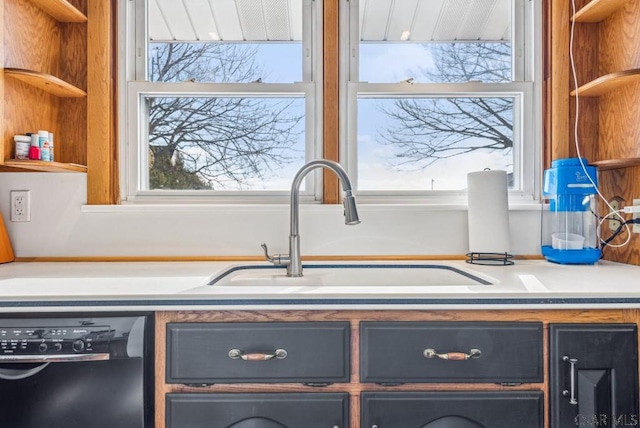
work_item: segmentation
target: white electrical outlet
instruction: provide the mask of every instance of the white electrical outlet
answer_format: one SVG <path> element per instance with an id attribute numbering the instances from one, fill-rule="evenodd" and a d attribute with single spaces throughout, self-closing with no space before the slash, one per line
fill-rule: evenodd
<path id="1" fill-rule="evenodd" d="M 30 191 L 26 190 L 27 191 L 11 191 L 11 205 L 10 220 L 13 222 L 30 222 Z"/>
<path id="2" fill-rule="evenodd" d="M 632 231 L 634 233 L 640 233 L 640 224 L 633 224 Z M 640 206 L 640 199 L 633 199 L 633 206 Z M 634 213 L 634 219 L 640 219 L 640 213 Z"/>

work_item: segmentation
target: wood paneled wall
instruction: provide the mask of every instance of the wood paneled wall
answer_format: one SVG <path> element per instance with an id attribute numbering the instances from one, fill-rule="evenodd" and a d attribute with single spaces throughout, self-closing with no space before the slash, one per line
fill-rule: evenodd
<path id="1" fill-rule="evenodd" d="M 58 114 L 58 124 L 78 124 L 78 126 L 61 126 L 55 141 L 57 147 L 62 148 L 57 152 L 61 155 L 56 157 L 55 161 L 87 165 L 87 152 L 86 148 L 87 136 L 87 99 L 61 99 Z M 60 73 L 58 77 L 85 91 L 87 90 L 87 24 L 82 25 L 74 24 L 61 24 L 61 37 L 62 43 L 60 57 Z M 87 11 L 87 0 L 74 0 L 69 2 L 86 15 Z M 66 43 L 67 39 L 74 43 Z"/>
<path id="2" fill-rule="evenodd" d="M 88 95 L 87 135 L 86 147 L 88 174 L 87 181 L 88 191 L 87 200 L 89 204 L 115 204 L 119 203 L 118 172 L 118 157 L 116 135 L 116 97 L 115 92 L 117 75 L 115 42 L 116 24 L 116 2 L 105 0 L 100 1 L 92 0 L 88 5 L 87 15 L 88 19 L 87 33 L 88 41 L 88 55 L 91 60 L 88 65 L 87 78 Z"/>
<path id="3" fill-rule="evenodd" d="M 324 55 L 323 74 L 323 158 L 339 162 L 340 117 L 339 106 L 339 49 L 340 45 L 339 34 L 339 0 L 325 0 L 323 4 L 323 51 Z M 341 193 L 338 178 L 332 173 L 323 170 L 323 204 L 338 204 L 341 200 Z"/>
<path id="4" fill-rule="evenodd" d="M 604 195 L 611 198 L 617 196 L 623 200 L 623 205 L 631 205 L 634 199 L 640 199 L 640 167 L 634 167 L 630 168 L 623 168 L 599 172 L 600 188 Z M 629 264 L 640 265 L 640 234 L 632 234 L 629 244 L 619 248 L 609 247 L 608 246 L 603 249 L 603 259 L 608 260 L 615 261 Z M 625 232 L 620 237 L 615 239 L 611 244 L 622 244 L 627 237 Z M 631 215 L 626 215 L 627 218 L 631 218 Z M 608 236 L 608 231 L 604 236 Z"/>
<path id="5" fill-rule="evenodd" d="M 567 0 L 558 0 L 554 1 L 545 1 L 546 29 L 545 36 L 544 75 L 545 97 L 545 113 L 544 117 L 546 122 L 544 149 L 544 166 L 548 167 L 553 159 L 568 157 L 569 138 L 570 130 L 568 125 L 569 107 L 570 78 L 568 49 L 569 45 L 569 32 L 566 27 L 570 16 L 570 11 Z"/>
<path id="6" fill-rule="evenodd" d="M 593 160 L 636 158 L 640 157 L 640 83 L 627 85 L 593 101 L 598 104 L 597 114 L 590 115 L 597 124 L 597 143 L 593 152 Z M 589 24 L 597 27 L 598 76 L 627 69 L 640 68 L 640 1 L 630 1 L 621 9 L 599 24 Z M 634 198 L 640 199 L 640 167 L 629 167 L 599 172 L 600 188 L 608 201 L 617 196 L 623 200 L 625 205 L 631 205 Z M 620 248 L 607 247 L 603 250 L 605 259 L 631 264 L 640 265 L 640 235 L 633 233 L 629 244 Z M 628 236 L 624 235 L 611 243 L 621 244 Z"/>
<path id="7" fill-rule="evenodd" d="M 640 157 L 640 83 L 635 83 L 621 88 L 599 98 L 598 136 L 597 155 L 599 159 L 634 158 Z M 619 71 L 640 68 L 640 1 L 628 1 L 624 7 L 599 24 L 597 42 L 598 62 L 598 76 Z M 635 196 L 640 198 L 640 193 Z"/>

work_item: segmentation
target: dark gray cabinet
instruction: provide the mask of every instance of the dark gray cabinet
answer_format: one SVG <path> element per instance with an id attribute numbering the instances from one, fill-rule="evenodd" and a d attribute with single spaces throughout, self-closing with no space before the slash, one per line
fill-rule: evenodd
<path id="1" fill-rule="evenodd" d="M 543 424 L 543 393 L 539 391 L 485 391 L 481 392 L 362 392 L 361 397 L 361 428 L 514 428 L 541 428 Z"/>
<path id="2" fill-rule="evenodd" d="M 166 428 L 348 428 L 348 394 L 344 393 L 206 393 L 198 394 L 172 393 L 166 395 Z"/>
<path id="3" fill-rule="evenodd" d="M 362 382 L 383 383 L 452 382 L 501 383 L 527 383 L 543 381 L 542 333 L 542 323 L 538 322 L 360 322 L 361 340 L 361 366 L 360 377 Z"/>
<path id="4" fill-rule="evenodd" d="M 167 355 L 166 382 L 189 384 L 240 383 L 305 383 L 320 386 L 336 382 L 348 382 L 350 378 L 350 322 L 244 322 L 230 323 L 207 322 L 203 323 L 167 323 Z M 166 428 L 348 428 L 349 397 L 347 393 L 303 392 L 261 392 L 213 393 L 166 393 Z"/>
<path id="5" fill-rule="evenodd" d="M 387 384 L 427 382 L 504 383 L 513 384 L 543 382 L 543 327 L 541 322 L 361 322 L 360 375 L 361 381 Z M 361 397 L 361 428 L 542 428 L 544 419 L 542 391 L 445 391 L 411 392 L 396 391 L 392 392 L 362 392 Z"/>
<path id="6" fill-rule="evenodd" d="M 167 360 L 166 375 L 167 383 L 198 384 L 231 383 L 325 383 L 348 382 L 350 377 L 350 324 L 346 322 L 279 322 L 241 323 L 167 323 Z"/>
<path id="7" fill-rule="evenodd" d="M 549 366 L 550 386 L 550 428 L 557 428 L 581 426 L 613 427 L 634 426 L 639 425 L 638 408 L 638 350 L 637 328 L 635 324 L 551 324 L 550 329 L 550 362 Z"/>

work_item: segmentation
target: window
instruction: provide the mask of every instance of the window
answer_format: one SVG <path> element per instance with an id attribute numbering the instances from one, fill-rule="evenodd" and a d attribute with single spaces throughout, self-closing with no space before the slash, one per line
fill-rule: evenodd
<path id="1" fill-rule="evenodd" d="M 322 0 L 121 0 L 126 22 L 121 39 L 126 41 L 124 116 L 122 193 L 128 201 L 176 199 L 180 201 L 211 199 L 226 201 L 285 201 L 294 174 L 305 161 L 323 156 L 322 113 L 337 102 L 340 113 L 340 159 L 354 181 L 360 201 L 424 201 L 439 197 L 450 198 L 463 196 L 468 172 L 487 168 L 508 170 L 512 196 L 530 200 L 537 195 L 541 131 L 540 70 L 540 3 L 528 0 L 476 0 L 465 2 L 450 0 L 334 0 L 340 4 L 340 100 L 322 102 L 323 33 Z M 310 174 L 303 191 L 303 200 L 322 200 L 319 175 Z"/>
<path id="2" fill-rule="evenodd" d="M 122 181 L 127 200 L 213 196 L 231 197 L 287 194 L 294 173 L 308 160 L 317 156 L 316 142 L 317 88 L 316 53 L 321 34 L 316 32 L 318 15 L 313 0 L 184 0 L 136 0 L 124 3 L 129 40 L 126 95 L 127 125 L 124 150 L 128 164 Z M 316 188 L 312 176 L 305 184 L 307 194 L 314 195 Z"/>
<path id="3" fill-rule="evenodd" d="M 368 197 L 385 198 L 415 196 L 464 194 L 467 172 L 488 168 L 507 170 L 512 193 L 528 198 L 534 197 L 540 133 L 539 101 L 536 71 L 535 30 L 536 2 L 525 0 L 505 0 L 460 2 L 444 0 L 432 1 L 409 0 L 403 1 L 350 0 L 341 11 L 344 32 L 349 34 L 348 52 L 344 60 L 345 104 L 348 119 L 344 127 L 342 159 L 347 161 L 349 173 L 356 178 L 359 200 Z"/>

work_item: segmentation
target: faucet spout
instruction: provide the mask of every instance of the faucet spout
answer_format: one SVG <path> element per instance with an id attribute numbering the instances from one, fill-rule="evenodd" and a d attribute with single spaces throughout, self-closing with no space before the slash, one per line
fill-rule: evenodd
<path id="1" fill-rule="evenodd" d="M 298 171 L 294 178 L 291 190 L 289 251 L 290 261 L 287 267 L 287 276 L 297 277 L 302 276 L 302 269 L 300 249 L 299 226 L 299 190 L 304 177 L 311 171 L 318 168 L 326 168 L 332 170 L 338 177 L 345 195 L 343 200 L 345 220 L 345 224 L 350 225 L 355 225 L 360 223 L 355 200 L 352 191 L 352 187 L 350 179 L 346 172 L 341 165 L 336 162 L 324 159 L 319 159 L 307 163 Z"/>
<path id="2" fill-rule="evenodd" d="M 300 249 L 299 224 L 299 190 L 305 176 L 311 171 L 317 168 L 326 168 L 332 170 L 338 177 L 345 195 L 343 200 L 345 220 L 345 224 L 350 225 L 355 225 L 360 223 L 355 198 L 353 194 L 351 182 L 345 170 L 336 162 L 324 159 L 310 161 L 302 167 L 294 177 L 291 189 L 290 212 L 290 221 L 289 254 L 284 256 L 270 257 L 266 251 L 266 247 L 263 243 L 267 260 L 275 264 L 286 264 L 287 268 L 287 276 L 294 277 L 302 276 L 302 267 Z"/>

